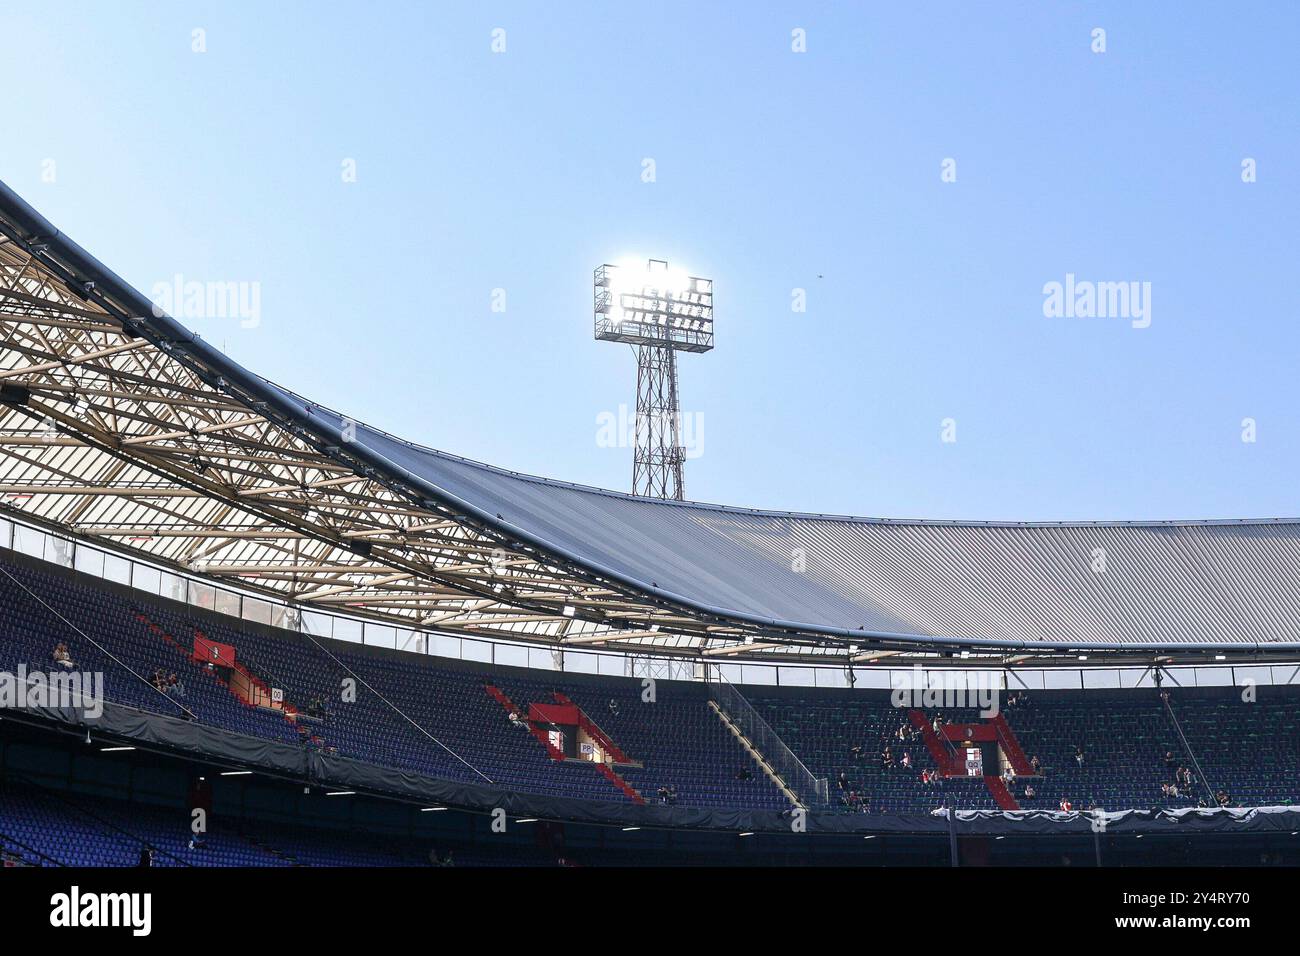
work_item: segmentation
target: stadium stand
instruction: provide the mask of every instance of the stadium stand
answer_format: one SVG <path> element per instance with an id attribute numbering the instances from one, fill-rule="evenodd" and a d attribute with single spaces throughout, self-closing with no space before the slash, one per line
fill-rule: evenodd
<path id="1" fill-rule="evenodd" d="M 0 560 L 0 566 L 29 590 L 4 577 L 0 585 L 13 611 L 3 623 L 2 667 L 49 670 L 55 644 L 66 643 L 78 669 L 104 672 L 108 700 L 173 717 L 188 709 L 201 721 L 233 732 L 319 747 L 381 765 L 465 782 L 490 781 L 523 791 L 600 800 L 654 799 L 660 787 L 672 787 L 681 806 L 785 808 L 789 804 L 708 706 L 704 688 L 684 683 L 652 705 L 641 706 L 637 682 L 611 682 L 596 691 L 524 674 L 511 674 L 502 688 L 526 712 L 530 703 L 555 703 L 557 691 L 570 698 L 627 753 L 633 764 L 616 768 L 638 796 L 623 791 L 590 760 L 555 761 L 536 737 L 511 723 L 508 712 L 488 689 L 492 679 L 486 674 L 430 666 L 426 658 L 379 656 L 362 650 L 329 652 L 300 636 L 271 637 L 211 618 L 197 623 L 182 604 L 167 608 L 167 602 L 123 601 L 86 577 Z M 240 701 L 220 669 L 194 660 L 195 637 L 236 649 L 235 657 L 256 679 L 284 691 L 284 701 L 299 712 L 293 716 Z M 148 681 L 155 671 L 177 675 L 184 694 L 158 692 Z M 343 703 L 340 694 L 347 679 L 358 681 L 355 701 Z M 109 650 L 112 658 L 60 620 L 60 615 Z M 313 701 L 322 705 L 319 719 L 306 716 Z M 458 758 L 417 728 L 412 721 L 454 752 Z"/>
<path id="2" fill-rule="evenodd" d="M 1285 692 L 1246 704 L 1234 688 L 1172 691 L 1168 709 L 1158 692 L 1048 691 L 1022 695 L 1021 702 L 1002 712 L 1028 759 L 1037 758 L 1041 773 L 1017 773 L 1012 790 L 1020 809 L 1058 809 L 1063 798 L 1075 808 L 1171 808 L 1208 805 L 1222 792 L 1233 806 L 1292 805 L 1300 788 L 1300 738 L 1297 734 L 1296 694 Z M 864 796 L 871 812 L 924 812 L 944 805 L 960 809 L 991 808 L 996 804 L 984 781 L 941 777 L 935 785 L 921 782 L 922 772 L 940 768 L 918 734 L 899 741 L 897 732 L 911 723 L 882 695 L 836 693 L 820 699 L 754 696 L 753 703 L 812 770 L 836 780 L 844 773 L 845 786 L 833 788 L 833 798 L 848 810 L 860 808 L 845 805 L 849 792 Z M 925 714 L 955 725 L 979 725 L 986 722 L 976 710 L 952 709 Z M 1189 772 L 1191 783 L 1174 796 L 1161 788 L 1175 783 L 1180 767 Z M 1169 712 L 1173 710 L 1201 769 L 1199 774 L 1179 738 Z M 888 745 L 893 762 L 887 766 L 881 756 Z M 902 767 L 903 753 L 911 757 L 911 768 Z"/>
<path id="3" fill-rule="evenodd" d="M 602 801 L 655 802 L 667 787 L 681 806 L 783 810 L 790 803 L 711 709 L 706 687 L 692 682 L 663 682 L 654 704 L 642 703 L 640 681 L 441 662 L 438 658 L 309 639 L 302 635 L 253 626 L 125 589 L 64 569 L 7 556 L 0 558 L 0 589 L 7 611 L 0 623 L 0 669 L 51 670 L 54 646 L 65 643 L 77 669 L 103 672 L 108 700 L 173 717 L 188 711 L 201 723 L 240 734 L 334 752 L 375 764 L 457 781 L 489 780 L 510 790 Z M 1288 805 L 1300 780 L 1300 742 L 1293 689 L 1272 688 L 1257 702 L 1244 703 L 1235 688 L 1176 690 L 1167 704 L 1156 691 L 1044 692 L 1021 696 L 1003 715 L 1024 752 L 1009 794 L 1019 807 L 1056 809 L 1064 799 L 1077 808 L 1176 807 L 1226 799 L 1232 805 Z M 884 813 L 926 813 L 938 807 L 993 808 L 1006 800 L 991 780 L 947 775 L 925 783 L 921 776 L 941 764 L 932 727 L 938 712 L 908 712 L 892 706 L 887 691 L 749 688 L 752 702 L 813 773 L 830 778 L 832 799 L 845 809 Z M 547 713 L 573 707 L 616 759 L 610 768 L 582 759 L 557 760 L 546 742 Z M 15 821 L 10 835 L 22 843 L 43 825 L 39 810 L 19 795 L 5 797 L 5 819 Z M 275 864 L 254 843 L 213 839 L 208 857 L 242 865 Z M 64 828 L 66 839 L 43 853 L 117 854 L 124 847 Z M 255 706 L 244 699 L 254 686 L 284 693 L 277 706 Z M 230 649 L 239 669 L 210 665 L 203 653 L 214 646 Z M 975 711 L 950 710 L 939 719 L 959 726 L 985 723 Z M 153 674 L 177 675 L 180 691 L 161 692 L 150 683 Z M 323 863 L 332 858 L 317 843 L 290 847 Z M 356 701 L 343 703 L 340 692 L 349 679 L 359 683 Z M 1184 766 L 1190 775 L 1176 796 L 1166 791 Z M 177 843 L 150 829 L 147 839 L 175 852 Z M 1176 713 L 1192 754 L 1182 745 L 1171 715 Z M 1028 758 L 1037 758 L 1042 772 L 1025 773 Z M 155 825 L 147 816 L 134 819 L 136 829 Z M 995 780 L 1002 767 L 985 770 Z"/>
<path id="4" fill-rule="evenodd" d="M 5 781 L 0 787 L 0 854 L 10 865 L 122 867 L 138 865 L 142 849 L 150 848 L 154 867 L 246 867 L 351 866 L 366 867 L 442 865 L 450 857 L 452 866 L 526 865 L 556 866 L 556 855 L 543 849 L 517 845 L 499 849 L 481 846 L 437 846 L 421 840 L 344 829 L 242 820 L 227 826 L 219 815 L 199 839 L 191 836 L 189 814 L 180 808 L 154 807 L 98 796 L 62 793 L 27 783 Z"/>

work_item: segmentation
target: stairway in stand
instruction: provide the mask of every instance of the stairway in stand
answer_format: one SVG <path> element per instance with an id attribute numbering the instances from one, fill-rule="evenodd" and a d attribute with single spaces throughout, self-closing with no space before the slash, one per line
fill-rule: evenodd
<path id="1" fill-rule="evenodd" d="M 1011 794 L 1002 777 L 985 775 L 983 779 L 988 789 L 999 807 L 1004 810 L 1017 810 L 1021 809 L 1018 803 Z"/>
<path id="2" fill-rule="evenodd" d="M 485 691 L 502 706 L 506 713 L 523 724 L 545 749 L 552 760 L 562 762 L 568 760 L 563 752 L 552 743 L 546 730 L 516 706 L 512 700 L 499 688 L 492 684 L 484 684 Z M 567 697 L 557 692 L 552 695 L 560 705 L 573 708 L 576 712 L 577 726 L 598 742 L 613 761 L 632 763 L 623 752 L 595 722 Z M 581 760 L 576 762 L 590 764 L 603 776 L 634 803 L 644 805 L 645 801 L 641 794 L 608 764 L 591 760 Z"/>

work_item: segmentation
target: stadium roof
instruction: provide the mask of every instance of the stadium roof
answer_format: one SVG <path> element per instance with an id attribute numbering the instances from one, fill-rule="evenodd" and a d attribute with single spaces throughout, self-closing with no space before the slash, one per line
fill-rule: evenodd
<path id="1" fill-rule="evenodd" d="M 715 656 L 873 660 L 889 654 L 967 649 L 982 654 L 1294 652 L 1300 645 L 1300 524 L 1292 520 L 1141 523 L 983 523 L 887 520 L 773 512 L 643 498 L 513 473 L 414 445 L 301 398 L 249 372 L 166 315 L 0 183 L 0 491 L 9 509 L 204 574 L 302 602 L 465 634 Z"/>

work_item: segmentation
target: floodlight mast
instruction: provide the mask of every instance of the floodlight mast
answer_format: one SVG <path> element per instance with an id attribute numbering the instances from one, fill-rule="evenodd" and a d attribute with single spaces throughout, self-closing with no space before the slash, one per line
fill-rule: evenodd
<path id="1" fill-rule="evenodd" d="M 595 339 L 627 343 L 635 347 L 638 364 L 632 494 L 683 501 L 685 449 L 682 445 L 676 355 L 677 351 L 706 352 L 714 348 L 712 281 L 669 271 L 667 261 L 651 259 L 643 270 L 639 265 L 602 265 L 594 271 Z"/>

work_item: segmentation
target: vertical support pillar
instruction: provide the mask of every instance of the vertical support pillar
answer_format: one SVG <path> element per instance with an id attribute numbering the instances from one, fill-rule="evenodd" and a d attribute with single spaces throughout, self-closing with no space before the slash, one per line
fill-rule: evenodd
<path id="1" fill-rule="evenodd" d="M 683 466 L 685 455 L 680 442 L 680 413 L 677 379 L 676 350 L 656 345 L 641 345 L 636 347 L 638 362 L 636 424 L 636 444 L 633 467 L 633 494 L 681 501 L 684 497 Z"/>

